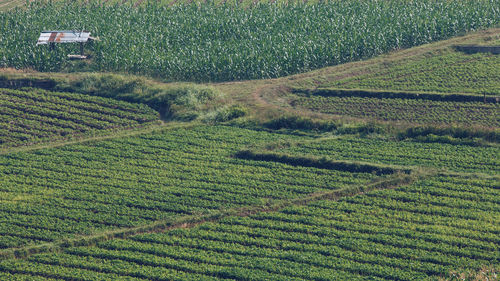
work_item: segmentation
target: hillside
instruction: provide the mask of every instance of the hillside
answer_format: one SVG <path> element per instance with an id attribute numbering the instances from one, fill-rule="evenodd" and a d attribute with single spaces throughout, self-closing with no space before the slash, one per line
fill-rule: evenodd
<path id="1" fill-rule="evenodd" d="M 454 46 L 467 44 L 496 45 L 500 37 L 498 0 L 483 1 L 491 10 L 464 0 L 437 5 L 439 1 L 352 1 L 299 5 L 247 3 L 235 6 L 209 3 L 183 6 L 165 2 L 117 5 L 111 0 L 105 5 L 90 4 L 62 7 L 42 4 L 24 11 L 0 12 L 0 20 L 17 31 L 0 35 L 0 113 L 0 280 L 463 280 L 495 279 L 500 270 L 500 144 L 500 55 L 461 53 Z M 122 49 L 106 38 L 90 47 L 91 60 L 78 62 L 62 59 L 72 48 L 60 47 L 53 53 L 29 45 L 41 24 L 51 23 L 67 9 L 77 12 L 61 18 L 59 23 L 79 22 L 81 16 L 107 27 L 94 31 L 105 38 L 110 26 L 130 20 L 115 32 L 120 36 L 137 27 L 150 32 L 150 24 L 140 27 L 140 20 L 149 13 L 152 23 L 163 15 L 170 25 L 197 23 L 196 28 L 180 26 L 169 34 L 181 41 L 151 40 L 151 44 L 132 36 Z M 327 39 L 322 31 L 307 35 L 307 21 L 318 30 L 328 27 L 321 17 L 349 15 L 354 27 L 381 21 L 382 33 L 372 33 L 368 25 L 347 44 L 339 28 Z M 390 34 L 392 20 L 383 21 L 391 10 L 402 16 L 414 12 L 419 15 L 406 21 L 397 44 L 369 34 Z M 234 40 L 233 32 L 248 31 L 243 19 L 249 15 L 261 29 L 248 40 Z M 284 37 L 282 30 L 296 18 L 307 19 Z M 321 45 L 334 37 L 339 49 L 321 49 Z M 263 35 L 276 49 L 256 48 Z M 452 29 L 437 28 L 454 19 L 460 23 Z M 170 53 L 161 53 L 168 48 L 157 42 L 172 42 Z M 182 54 L 181 44 L 198 47 Z M 306 49 L 304 38 L 318 44 Z M 267 21 L 274 12 L 277 20 L 274 26 Z M 250 50 L 237 53 L 243 41 Z M 297 37 L 298 42 L 287 41 L 288 35 Z M 414 20 L 427 15 L 436 21 L 428 20 Z M 94 11 L 81 12 L 86 7 L 95 7 Z M 416 27 L 416 38 L 408 35 Z M 14 25 L 29 20 L 31 25 Z"/>
<path id="2" fill-rule="evenodd" d="M 464 126 L 498 128 L 500 119 L 498 95 L 500 62 L 497 55 L 487 54 L 468 54 L 456 51 L 453 46 L 464 44 L 489 44 L 500 35 L 500 29 L 490 29 L 486 31 L 474 33 L 449 40 L 400 51 L 368 60 L 340 65 L 276 80 L 270 85 L 264 85 L 258 92 L 259 100 L 268 106 L 276 106 L 291 112 L 302 114 L 310 114 L 322 118 L 320 113 L 326 114 L 325 118 L 340 118 L 351 117 L 360 120 L 378 120 L 407 126 L 411 124 L 430 124 L 440 126 Z"/>

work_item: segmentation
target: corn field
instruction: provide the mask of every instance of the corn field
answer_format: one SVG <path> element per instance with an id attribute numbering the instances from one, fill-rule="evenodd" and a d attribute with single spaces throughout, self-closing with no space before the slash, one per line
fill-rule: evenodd
<path id="1" fill-rule="evenodd" d="M 360 0 L 351 0 L 304 4 L 258 4 L 251 8 L 242 8 L 234 4 L 181 4 L 168 7 L 150 3 L 136 7 L 128 5 L 107 5 L 97 2 L 83 3 L 78 1 L 49 3 L 33 3 L 27 8 L 0 13 L 0 67 L 30 68 L 40 71 L 111 71 L 153 76 L 166 80 L 221 81 L 278 77 L 351 61 L 364 59 L 396 49 L 409 47 L 447 38 L 469 31 L 497 25 L 500 21 L 500 0 Z M 86 52 L 91 55 L 91 60 L 77 63 L 68 61 L 65 55 L 79 52 L 77 45 L 58 45 L 53 51 L 47 46 L 35 46 L 37 39 L 42 30 L 87 30 L 101 39 L 86 46 Z"/>

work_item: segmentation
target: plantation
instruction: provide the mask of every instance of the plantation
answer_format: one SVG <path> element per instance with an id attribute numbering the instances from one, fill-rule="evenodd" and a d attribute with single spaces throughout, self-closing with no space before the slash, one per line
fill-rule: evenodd
<path id="1" fill-rule="evenodd" d="M 365 0 L 333 1 L 174 0 L 34 1 L 0 0 L 0 280 L 453 280 L 497 280 L 500 273 L 500 83 L 500 55 L 458 52 L 457 45 L 497 45 L 500 37 L 500 0 Z M 35 46 L 40 30 L 86 29 L 99 39 L 84 46 L 89 60 L 70 60 L 65 57 L 78 51 L 77 45 Z"/>
<path id="2" fill-rule="evenodd" d="M 345 137 L 305 142 L 296 144 L 286 148 L 276 150 L 294 155 L 306 155 L 320 157 L 326 157 L 330 159 L 341 160 L 353 160 L 374 163 L 391 164 L 395 165 L 427 167 L 437 169 L 445 169 L 458 172 L 472 172 L 489 173 L 494 175 L 499 173 L 500 161 L 495 155 L 498 155 L 498 145 L 487 146 L 485 147 L 462 144 L 451 144 L 439 142 L 421 142 L 417 140 L 408 139 L 403 141 L 391 140 L 384 138 L 364 138 L 347 136 Z"/>
<path id="3" fill-rule="evenodd" d="M 302 108 L 313 111 L 336 115 L 343 115 L 366 119 L 374 119 L 384 121 L 404 122 L 411 124 L 456 125 L 491 127 L 500 127 L 500 107 L 498 103 L 469 102 L 437 101 L 416 99 L 392 98 L 345 97 L 314 95 L 297 95 L 296 98 L 291 99 L 290 104 L 295 107 Z"/>
<path id="4" fill-rule="evenodd" d="M 352 173 L 334 169 L 328 170 L 303 167 L 294 167 L 282 164 L 240 160 L 231 156 L 233 152 L 244 145 L 267 142 L 278 139 L 296 139 L 296 137 L 225 127 L 197 127 L 185 129 L 176 129 L 162 133 L 109 140 L 22 153 L 7 154 L 0 157 L 0 191 L 2 195 L 0 211 L 3 220 L 0 226 L 0 249 L 54 241 L 83 234 L 98 233 L 108 229 L 139 226 L 162 220 L 172 220 L 182 216 L 206 214 L 217 210 L 264 204 L 277 200 L 294 198 L 316 192 L 339 189 L 353 185 L 368 183 L 375 176 L 369 173 Z"/>
<path id="5" fill-rule="evenodd" d="M 338 80 L 326 83 L 319 87 L 328 87 L 352 89 L 367 89 L 434 92 L 455 93 L 465 93 L 484 94 L 494 96 L 500 96 L 500 56 L 491 54 L 478 53 L 469 55 L 456 51 L 451 50 L 450 48 L 430 57 L 425 57 L 418 60 L 411 60 L 406 62 L 395 64 L 389 64 L 383 69 L 376 72 Z"/>
<path id="6" fill-rule="evenodd" d="M 279 212 L 261 213 L 248 217 L 227 217 L 216 223 L 206 223 L 191 229 L 177 229 L 163 233 L 138 235 L 125 239 L 116 239 L 100 243 L 93 247 L 76 247 L 67 249 L 63 253 L 35 255 L 25 260 L 13 260 L 0 262 L 4 278 L 43 277 L 66 279 L 77 275 L 82 280 L 143 279 L 168 280 L 211 280 L 228 279 L 235 280 L 416 280 L 435 280 L 436 276 L 446 276 L 451 269 L 476 269 L 499 262 L 500 242 L 498 238 L 500 213 L 498 207 L 498 179 L 491 178 L 461 177 L 441 175 L 417 182 L 409 186 L 392 190 L 376 191 L 338 201 L 316 201 L 304 206 L 291 206 Z"/>
<path id="7" fill-rule="evenodd" d="M 36 89 L 14 90 L 0 89 L 0 136 L 0 148 L 26 145 L 60 139 L 69 139 L 86 135 L 99 134 L 113 130 L 123 129 L 147 125 L 158 119 L 158 113 L 147 106 L 118 101 L 113 99 L 93 97 L 86 95 L 52 92 Z"/>
<path id="8" fill-rule="evenodd" d="M 278 77 L 351 61 L 369 58 L 395 49 L 406 48 L 448 38 L 467 31 L 494 26 L 500 22 L 500 0 L 462 0 L 456 1 L 436 0 L 402 1 L 398 0 L 382 1 L 365 0 L 361 1 L 334 1 L 308 5 L 297 3 L 286 5 L 257 5 L 248 10 L 232 5 L 199 4 L 166 6 L 151 4 L 135 8 L 130 5 L 101 5 L 97 2 L 81 5 L 78 1 L 49 3 L 35 2 L 27 8 L 0 14 L 0 67 L 31 68 L 41 71 L 60 71 L 89 70 L 123 72 L 150 75 L 168 80 L 223 81 Z M 75 53 L 75 46 L 59 46 L 54 50 L 41 46 L 34 46 L 41 30 L 85 29 L 101 39 L 87 50 L 92 58 L 88 63 L 75 63 L 64 60 L 67 54 Z"/>

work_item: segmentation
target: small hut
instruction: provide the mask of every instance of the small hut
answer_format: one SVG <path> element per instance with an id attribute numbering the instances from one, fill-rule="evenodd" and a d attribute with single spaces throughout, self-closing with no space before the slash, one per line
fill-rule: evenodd
<path id="1" fill-rule="evenodd" d="M 42 31 L 36 45 L 50 45 L 53 49 L 56 43 L 80 43 L 80 55 L 67 55 L 71 59 L 85 59 L 88 57 L 84 55 L 84 44 L 92 40 L 96 40 L 96 38 L 90 36 L 90 32 L 86 31 L 63 30 L 61 31 Z"/>

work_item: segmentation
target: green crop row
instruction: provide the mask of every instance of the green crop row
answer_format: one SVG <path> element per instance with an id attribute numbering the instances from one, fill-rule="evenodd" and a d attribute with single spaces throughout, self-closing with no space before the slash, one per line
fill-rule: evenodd
<path id="1" fill-rule="evenodd" d="M 0 147 L 8 147 L 31 144 L 50 140 L 91 134 L 99 131 L 137 126 L 151 122 L 158 119 L 158 113 L 145 105 L 133 104 L 106 98 L 93 97 L 85 95 L 52 92 L 35 89 L 18 90 L 0 89 L 0 105 L 3 109 L 0 113 Z"/>
<path id="2" fill-rule="evenodd" d="M 339 97 L 333 96 L 327 97 L 314 95 L 310 96 L 297 95 L 291 102 L 292 106 L 330 114 L 354 117 L 364 119 L 375 119 L 383 121 L 400 122 L 411 124 L 458 125 L 489 127 L 496 127 L 500 126 L 500 105 L 496 103 L 468 102 L 437 101 L 399 98 L 377 98 L 355 97 Z"/>
<path id="3" fill-rule="evenodd" d="M 151 2 L 136 8 L 131 5 L 104 5 L 96 0 L 84 5 L 77 1 L 51 1 L 47 3 L 35 1 L 27 8 L 0 14 L 0 67 L 31 68 L 42 71 L 82 70 L 126 72 L 149 75 L 174 80 L 217 81 L 277 77 L 370 57 L 396 49 L 406 48 L 448 38 L 464 32 L 493 26 L 499 23 L 500 0 L 413 0 L 405 1 L 397 0 L 381 1 L 367 0 L 351 1 L 329 1 L 313 4 L 304 4 L 299 1 L 286 5 L 274 4 L 262 4 L 246 9 L 230 4 L 218 5 L 214 3 L 173 5 L 169 7 Z M 87 46 L 86 51 L 91 57 L 90 63 L 74 63 L 65 59 L 66 55 L 77 51 L 75 46 L 61 45 L 52 50 L 48 47 L 35 45 L 41 30 L 86 29 L 101 40 Z"/>
<path id="4" fill-rule="evenodd" d="M 135 279 L 152 280 L 334 280 L 435 280 L 440 276 L 447 276 L 450 271 L 459 269 L 476 270 L 489 265 L 497 268 L 500 258 L 500 229 L 497 223 L 500 218 L 498 182 L 496 178 L 483 178 L 443 175 L 416 182 L 412 185 L 393 190 L 375 191 L 338 201 L 314 201 L 304 206 L 290 206 L 279 212 L 266 212 L 247 217 L 229 217 L 213 223 L 205 223 L 191 229 L 175 229 L 163 233 L 141 234 L 125 239 L 117 239 L 101 242 L 91 247 L 76 247 L 67 249 L 62 253 L 35 255 L 25 260 L 8 260 L 0 262 L 0 267 L 4 275 L 22 278 L 26 276 L 66 279 L 73 273 L 83 280 Z M 450 212 L 439 213 L 425 212 L 430 205 L 449 201 L 453 206 L 438 206 L 444 209 L 450 207 Z M 465 217 L 461 216 L 464 207 L 477 215 Z M 366 205 L 362 202 L 375 198 L 380 202 Z M 483 202 L 498 202 L 487 209 Z"/>
<path id="5" fill-rule="evenodd" d="M 338 189 L 351 185 L 361 185 L 376 177 L 370 173 L 353 173 L 336 170 L 326 170 L 309 167 L 295 167 L 284 164 L 233 158 L 234 153 L 246 145 L 280 139 L 307 138 L 225 127 L 214 126 L 185 129 L 174 129 L 159 133 L 87 143 L 20 153 L 13 153 L 0 156 L 0 216 L 4 223 L 0 224 L 0 234 L 20 238 L 18 242 L 11 240 L 0 240 L 0 247 L 21 246 L 26 243 L 57 240 L 74 237 L 80 234 L 91 234 L 105 230 L 143 225 L 157 221 L 177 218 L 184 215 L 205 214 L 215 210 L 248 206 L 263 205 L 275 199 L 290 199 L 314 192 Z"/>
<path id="6" fill-rule="evenodd" d="M 484 94 L 488 96 L 500 96 L 500 73 L 498 70 L 500 67 L 500 56 L 489 54 L 481 54 L 481 53 L 469 55 L 447 49 L 430 56 L 424 56 L 420 59 L 390 64 L 375 72 L 356 76 L 329 82 L 320 87 L 333 87 L 347 89 L 367 89 L 434 92 L 449 93 L 463 93 Z"/>
<path id="7" fill-rule="evenodd" d="M 498 155 L 498 146 L 484 147 L 478 147 L 467 145 L 458 145 L 443 143 L 433 143 L 413 141 L 409 140 L 401 141 L 390 140 L 382 138 L 365 138 L 346 136 L 345 137 L 302 143 L 286 148 L 281 148 L 275 151 L 296 155 L 321 157 L 325 157 L 328 159 L 361 161 L 371 163 L 378 163 L 394 165 L 411 166 L 417 166 L 433 168 L 441 168 L 455 171 L 478 172 L 493 174 L 499 174 L 500 161 L 496 155 Z"/>

